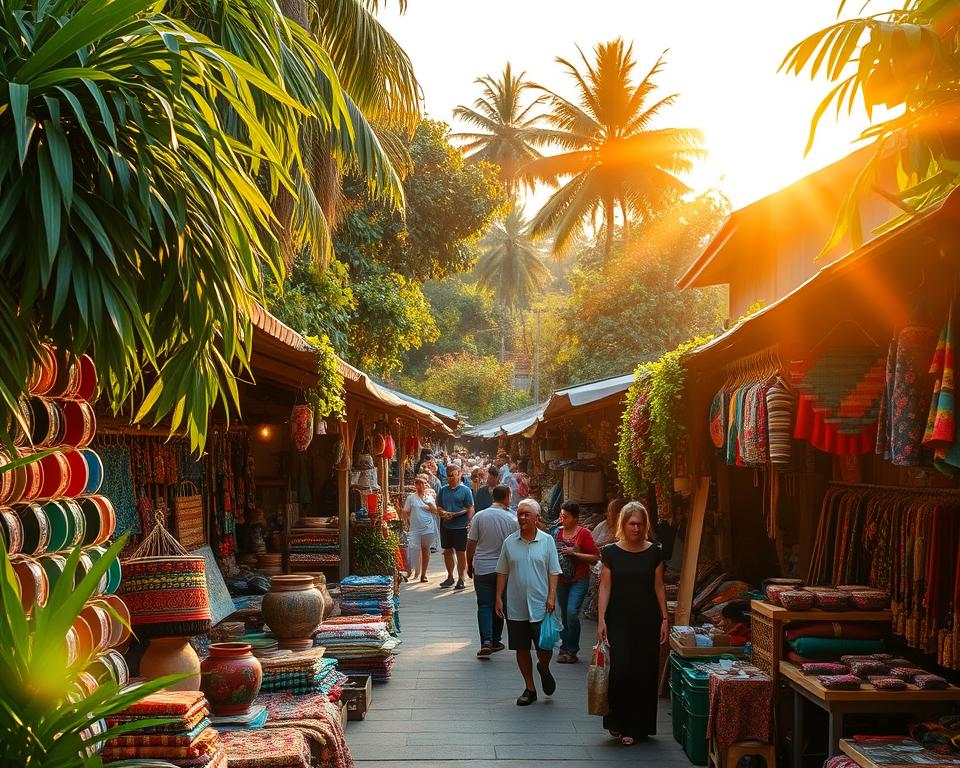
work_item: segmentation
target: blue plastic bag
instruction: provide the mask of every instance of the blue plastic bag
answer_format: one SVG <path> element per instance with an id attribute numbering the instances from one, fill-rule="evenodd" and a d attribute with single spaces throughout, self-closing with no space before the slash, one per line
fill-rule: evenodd
<path id="1" fill-rule="evenodd" d="M 539 637 L 537 647 L 543 650 L 549 650 L 560 644 L 560 632 L 562 629 L 562 623 L 555 612 L 547 612 L 541 623 Z"/>

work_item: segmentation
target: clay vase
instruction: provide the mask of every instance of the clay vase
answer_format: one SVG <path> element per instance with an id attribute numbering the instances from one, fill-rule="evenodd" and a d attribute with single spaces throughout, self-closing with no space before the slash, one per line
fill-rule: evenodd
<path id="1" fill-rule="evenodd" d="M 262 670 L 260 662 L 251 654 L 251 645 L 240 642 L 212 643 L 209 648 L 210 654 L 201 664 L 201 687 L 215 716 L 238 715 L 246 713 L 259 692 L 262 680 Z"/>
<path id="2" fill-rule="evenodd" d="M 190 676 L 166 687 L 165 690 L 200 691 L 200 675 L 201 667 L 199 658 L 186 637 L 173 637 L 171 638 L 152 638 L 140 662 L 140 675 L 149 680 L 172 674 L 186 674 Z"/>
<path id="3" fill-rule="evenodd" d="M 304 650 L 313 646 L 312 634 L 322 621 L 324 599 L 315 588 L 312 576 L 305 574 L 274 575 L 271 580 L 271 590 L 264 597 L 262 603 L 262 615 L 266 623 L 277 638 L 280 649 Z"/>

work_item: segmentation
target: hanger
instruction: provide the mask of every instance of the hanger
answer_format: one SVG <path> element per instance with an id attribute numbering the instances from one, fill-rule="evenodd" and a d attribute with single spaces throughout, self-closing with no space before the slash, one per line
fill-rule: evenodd
<path id="1" fill-rule="evenodd" d="M 834 334 L 837 329 L 846 324 L 852 324 L 875 348 L 880 346 L 874 337 L 856 320 L 848 318 L 838 321 L 810 350 L 811 353 L 821 347 L 828 338 Z"/>

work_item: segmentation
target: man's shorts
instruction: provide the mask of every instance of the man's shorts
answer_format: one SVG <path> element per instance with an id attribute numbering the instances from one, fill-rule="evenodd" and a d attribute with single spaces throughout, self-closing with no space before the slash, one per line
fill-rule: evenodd
<path id="1" fill-rule="evenodd" d="M 459 552 L 465 552 L 467 545 L 467 529 L 449 529 L 441 526 L 440 533 L 440 541 L 442 549 L 453 549 Z"/>
<path id="2" fill-rule="evenodd" d="M 535 650 L 550 650 L 548 649 L 540 649 L 537 644 L 539 639 L 541 622 L 520 621 L 507 619 L 508 643 L 509 650 L 530 650 L 532 646 Z"/>

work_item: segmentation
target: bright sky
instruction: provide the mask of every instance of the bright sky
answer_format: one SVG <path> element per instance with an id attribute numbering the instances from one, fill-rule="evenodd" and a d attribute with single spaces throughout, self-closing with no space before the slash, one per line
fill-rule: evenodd
<path id="1" fill-rule="evenodd" d="M 837 124 L 830 113 L 822 122 L 814 149 L 804 158 L 810 116 L 828 89 L 826 83 L 777 73 L 785 53 L 803 37 L 834 22 L 839 0 L 675 0 L 671 3 L 648 0 L 486 0 L 480 4 L 451 0 L 410 0 L 406 14 L 399 17 L 396 2 L 389 3 L 379 18 L 408 51 L 423 87 L 428 115 L 451 123 L 454 106 L 471 103 L 480 93 L 473 80 L 480 75 L 501 72 L 507 60 L 533 80 L 562 93 L 571 93 L 570 82 L 553 59 L 559 55 L 569 59 L 577 56 L 576 44 L 588 52 L 595 43 L 621 36 L 634 43 L 638 78 L 645 74 L 665 48 L 667 65 L 659 80 L 663 95 L 679 92 L 680 100 L 662 115 L 660 126 L 697 127 L 704 130 L 709 157 L 688 181 L 696 190 L 719 186 L 737 209 L 851 152 L 852 142 L 867 122 L 862 112 Z"/>

